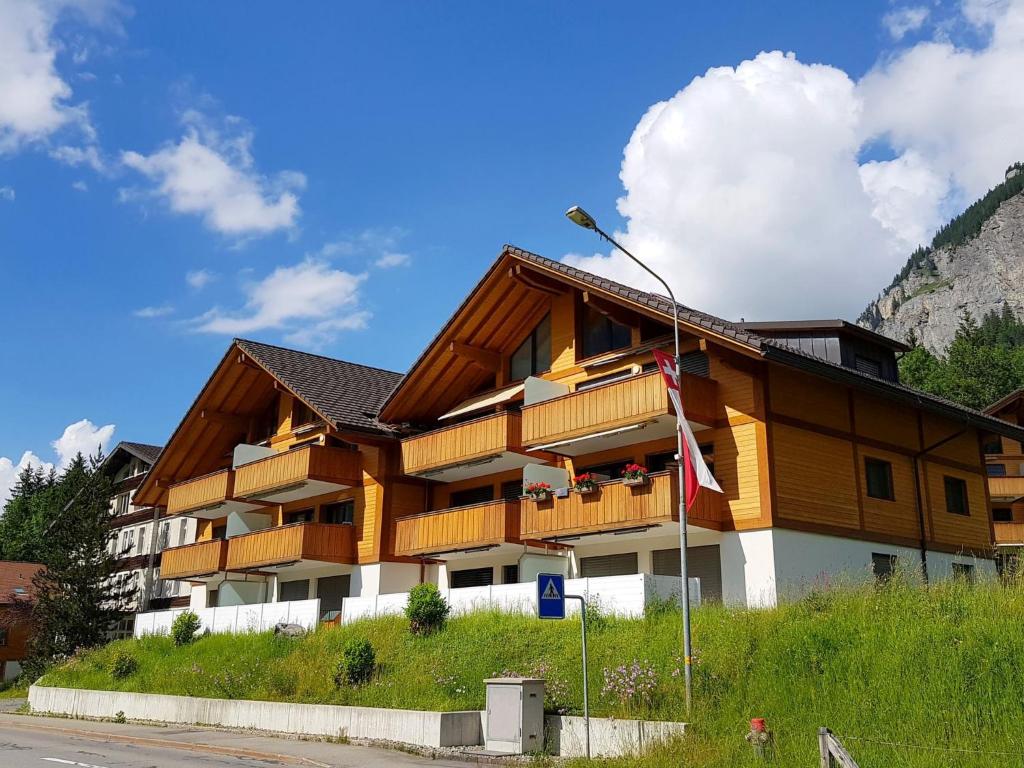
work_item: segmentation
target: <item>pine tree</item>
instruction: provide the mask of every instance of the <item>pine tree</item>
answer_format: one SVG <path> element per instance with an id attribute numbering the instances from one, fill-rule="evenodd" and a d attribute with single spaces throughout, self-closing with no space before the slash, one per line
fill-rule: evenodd
<path id="1" fill-rule="evenodd" d="M 98 645 L 105 641 L 107 633 L 124 614 L 133 595 L 112 578 L 117 568 L 116 557 L 108 548 L 113 513 L 109 501 L 111 493 L 110 479 L 99 469 L 100 456 L 84 459 L 80 454 L 60 476 L 52 488 L 33 497 L 38 503 L 48 505 L 43 559 L 46 569 L 34 579 L 36 601 L 33 611 L 35 631 L 29 645 L 29 657 L 25 665 L 26 672 L 33 676 L 40 674 L 53 662 L 69 657 L 79 649 Z"/>

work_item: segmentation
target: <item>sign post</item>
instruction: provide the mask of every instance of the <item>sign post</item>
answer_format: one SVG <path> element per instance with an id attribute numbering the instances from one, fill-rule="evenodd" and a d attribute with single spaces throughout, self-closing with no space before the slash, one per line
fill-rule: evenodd
<path id="1" fill-rule="evenodd" d="M 588 678 L 586 601 L 582 595 L 570 595 L 565 593 L 563 575 L 540 573 L 537 578 L 538 600 L 538 619 L 565 619 L 565 599 L 579 600 L 580 606 L 582 643 L 583 703 L 585 734 L 585 753 L 588 761 L 591 757 Z"/>

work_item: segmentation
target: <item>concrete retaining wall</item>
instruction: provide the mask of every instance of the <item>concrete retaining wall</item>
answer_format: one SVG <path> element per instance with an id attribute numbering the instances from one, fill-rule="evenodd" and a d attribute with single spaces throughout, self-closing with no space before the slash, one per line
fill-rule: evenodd
<path id="1" fill-rule="evenodd" d="M 295 704 L 242 700 L 232 700 L 31 686 L 29 693 L 29 703 L 33 711 L 96 718 L 114 718 L 120 711 L 127 719 L 186 724 L 205 724 L 303 735 L 384 740 L 429 747 L 473 745 L 482 743 L 481 719 L 479 711 L 457 712 L 435 712 L 327 705 Z"/>
<path id="2" fill-rule="evenodd" d="M 686 725 L 680 722 L 625 720 L 602 718 L 591 718 L 591 752 L 593 757 L 614 757 L 639 754 L 654 744 L 684 733 Z M 585 755 L 585 738 L 584 717 L 549 715 L 545 719 L 545 744 L 548 752 L 563 757 L 581 757 Z"/>

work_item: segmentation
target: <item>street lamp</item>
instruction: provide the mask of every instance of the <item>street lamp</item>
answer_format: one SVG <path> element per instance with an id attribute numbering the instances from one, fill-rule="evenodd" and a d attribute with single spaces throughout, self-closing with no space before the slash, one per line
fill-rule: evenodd
<path id="1" fill-rule="evenodd" d="M 680 600 L 682 604 L 686 711 L 690 713 L 692 698 L 692 653 L 690 611 L 687 558 L 687 535 L 686 480 L 683 464 L 684 458 L 682 421 L 683 413 L 677 413 L 677 451 L 679 498 L 680 558 L 680 564 L 682 587 Z M 579 226 L 592 231 L 623 253 L 658 281 L 665 289 L 672 305 L 676 380 L 681 383 L 681 359 L 679 337 L 678 306 L 671 288 L 666 281 L 599 227 L 595 219 L 579 206 L 573 206 L 565 214 L 570 220 Z"/>

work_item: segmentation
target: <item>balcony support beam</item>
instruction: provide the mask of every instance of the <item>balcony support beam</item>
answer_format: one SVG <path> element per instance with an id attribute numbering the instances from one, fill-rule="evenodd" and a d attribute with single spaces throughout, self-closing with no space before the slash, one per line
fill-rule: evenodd
<path id="1" fill-rule="evenodd" d="M 494 351 L 459 342 L 452 341 L 449 346 L 449 351 L 459 356 L 467 359 L 486 371 L 497 373 L 501 368 L 501 355 Z"/>
<path id="2" fill-rule="evenodd" d="M 608 317 L 612 320 L 622 325 L 631 326 L 638 326 L 640 322 L 638 315 L 631 310 L 598 297 L 593 293 L 589 291 L 583 291 L 583 302 L 596 311 Z"/>
<path id="3" fill-rule="evenodd" d="M 530 290 L 536 291 L 553 296 L 561 295 L 567 290 L 565 285 L 551 280 L 536 272 L 525 268 L 521 263 L 509 268 L 509 277 Z"/>

